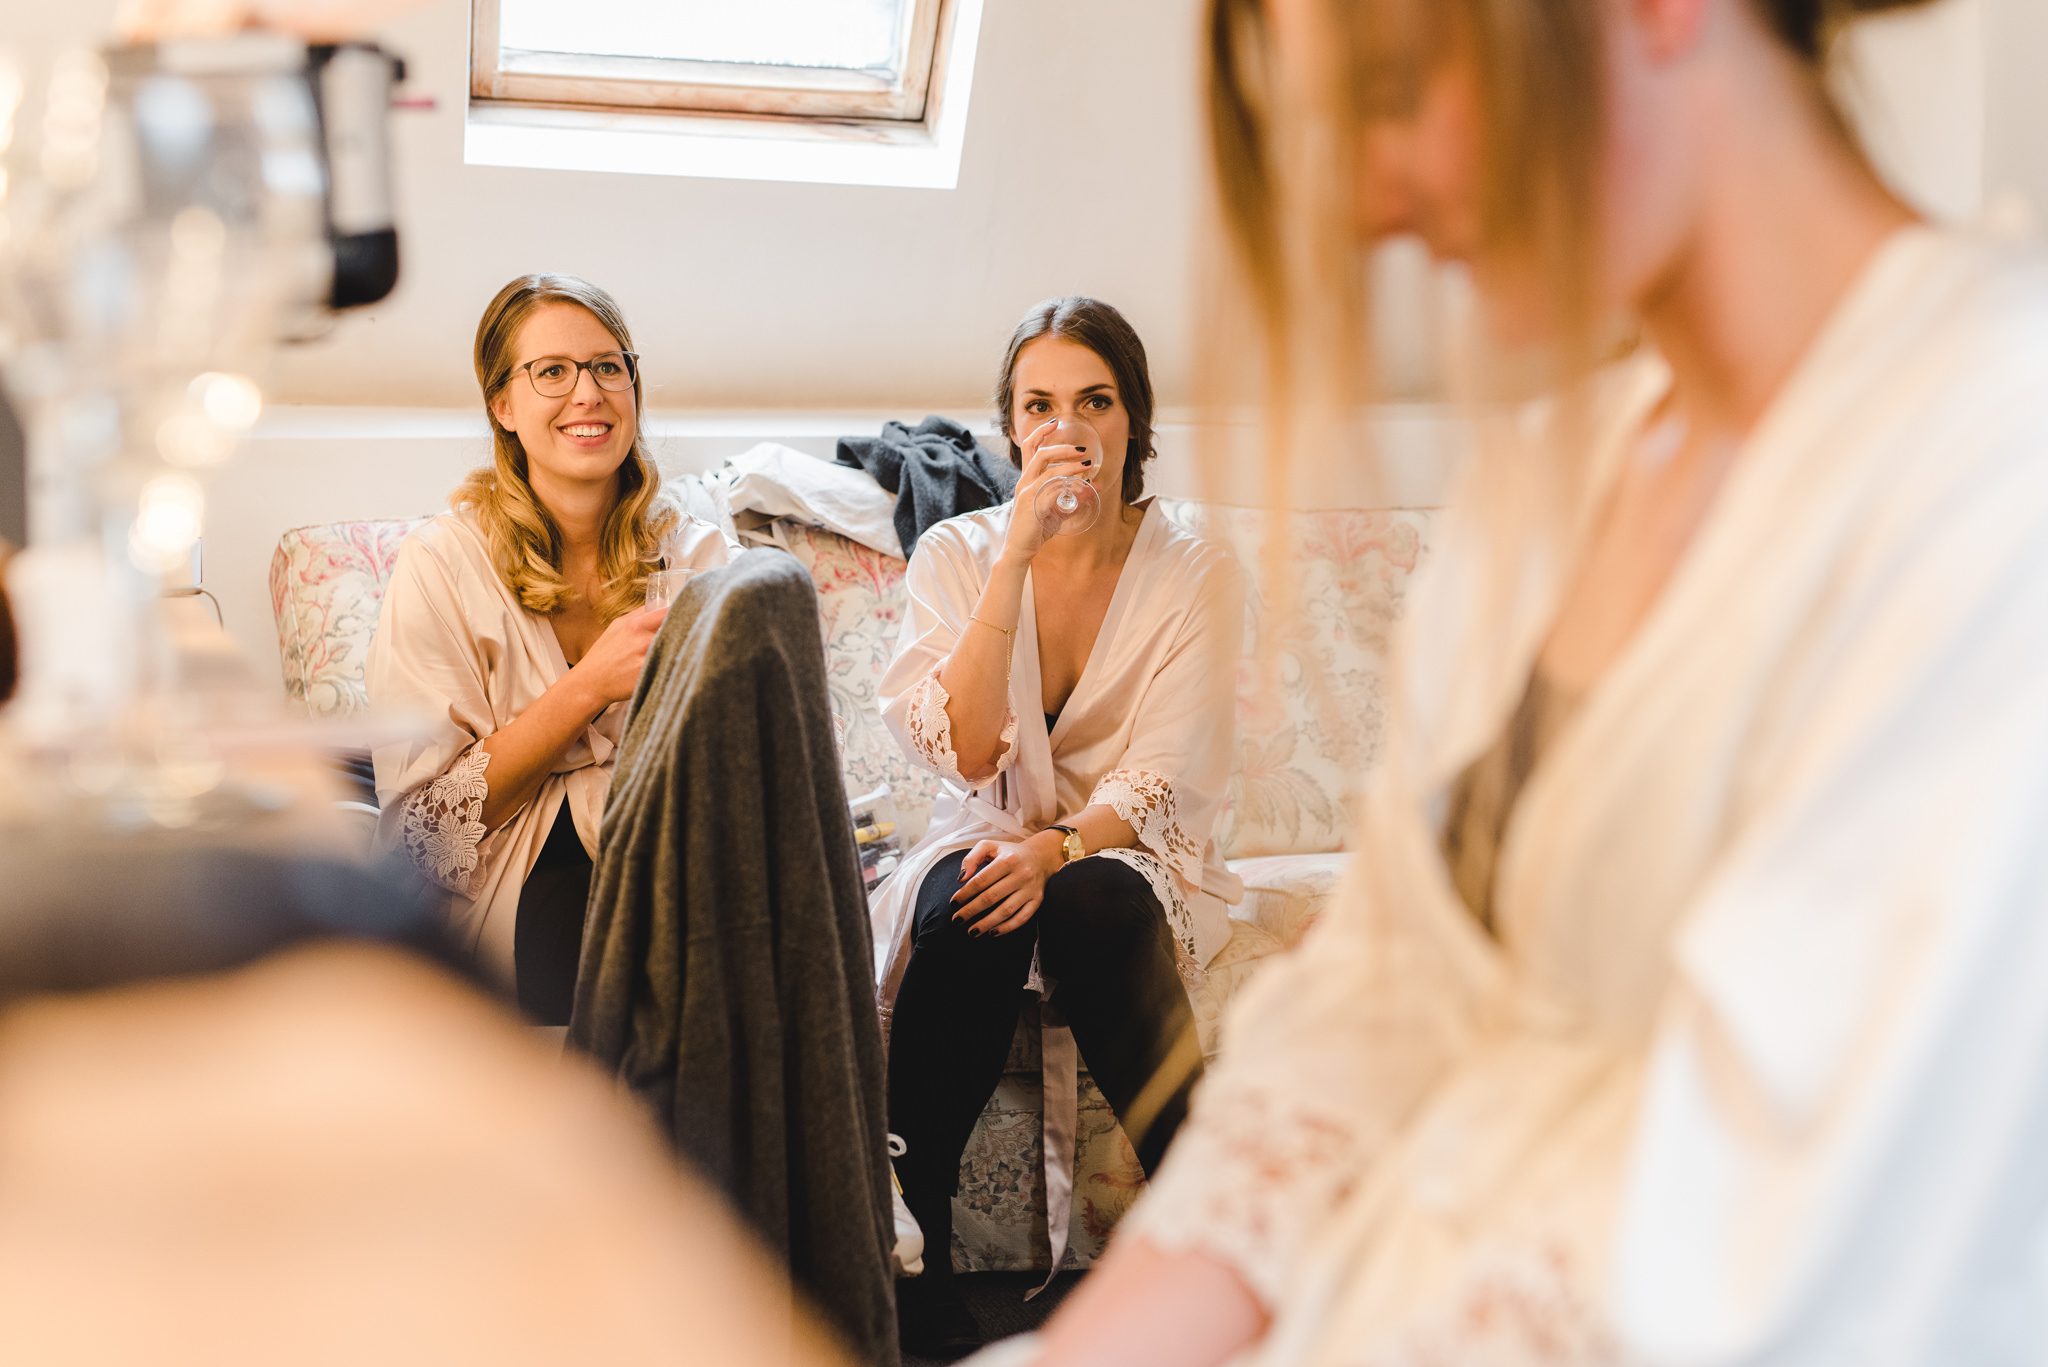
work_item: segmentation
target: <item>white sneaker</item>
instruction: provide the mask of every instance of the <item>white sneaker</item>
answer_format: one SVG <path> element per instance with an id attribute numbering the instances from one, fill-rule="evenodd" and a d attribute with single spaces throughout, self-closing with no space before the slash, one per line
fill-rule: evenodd
<path id="1" fill-rule="evenodd" d="M 897 1278 L 920 1276 L 924 1269 L 923 1257 L 925 1241 L 921 1229 L 904 1201 L 901 1186 L 891 1166 L 891 1184 L 895 1237 L 891 1259 Z M 905 1143 L 896 1135 L 888 1134 L 887 1147 L 891 1158 L 902 1156 L 907 1150 Z"/>

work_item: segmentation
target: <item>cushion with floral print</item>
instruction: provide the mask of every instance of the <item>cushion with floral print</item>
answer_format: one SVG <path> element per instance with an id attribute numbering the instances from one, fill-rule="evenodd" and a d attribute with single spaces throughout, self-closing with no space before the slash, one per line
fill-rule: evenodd
<path id="1" fill-rule="evenodd" d="M 940 787 L 936 775 L 908 755 L 881 719 L 878 703 L 880 681 L 897 644 L 905 607 L 905 562 L 821 528 L 786 523 L 778 540 L 810 571 L 819 596 L 827 658 L 827 684 L 834 713 L 845 725 L 844 776 L 851 799 L 887 784 L 897 809 L 906 844 L 923 832 Z"/>
<path id="2" fill-rule="evenodd" d="M 287 697 L 318 719 L 346 718 L 366 712 L 365 661 L 384 593 L 404 538 L 426 517 L 331 523 L 297 528 L 284 532 L 270 562 L 269 585 Z"/>
<path id="3" fill-rule="evenodd" d="M 1318 853 L 1341 849 L 1349 833 L 1349 801 L 1359 777 L 1377 761 L 1384 738 L 1386 651 L 1393 626 L 1402 611 L 1411 577 L 1423 558 L 1432 516 L 1427 510 L 1334 510 L 1284 514 L 1162 498 L 1162 510 L 1178 524 L 1231 550 L 1245 570 L 1247 586 L 1247 649 L 1238 669 L 1239 758 L 1216 834 L 1225 857 Z"/>

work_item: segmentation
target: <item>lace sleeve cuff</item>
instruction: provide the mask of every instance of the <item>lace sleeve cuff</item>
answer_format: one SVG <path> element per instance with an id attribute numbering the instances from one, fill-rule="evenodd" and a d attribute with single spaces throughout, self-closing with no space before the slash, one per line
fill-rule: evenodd
<path id="1" fill-rule="evenodd" d="M 437 884 L 463 896 L 471 896 L 479 862 L 479 844 L 487 833 L 481 817 L 488 790 L 485 774 L 491 755 L 480 746 L 472 746 L 442 775 L 412 790 L 401 799 L 403 845 L 412 862 Z"/>
<path id="2" fill-rule="evenodd" d="M 1108 772 L 1096 785 L 1088 805 L 1108 805 L 1133 828 L 1139 843 L 1160 857 L 1190 886 L 1199 884 L 1203 869 L 1203 847 L 1180 821 L 1177 798 L 1171 780 L 1150 770 L 1121 769 Z"/>
<path id="3" fill-rule="evenodd" d="M 1335 1118 L 1288 1107 L 1278 1097 L 1240 1092 L 1198 1099 L 1196 1113 L 1176 1137 L 1171 1158 L 1127 1219 L 1125 1227 L 1163 1250 L 1204 1254 L 1234 1269 L 1268 1307 L 1279 1304 L 1295 1279 L 1295 1261 L 1324 1221 L 1339 1207 L 1365 1169 L 1365 1147 L 1353 1128 Z"/>
<path id="4" fill-rule="evenodd" d="M 1535 1367 L 1614 1367 L 1628 1359 L 1583 1264 L 1559 1238 L 1530 1238 L 1515 1242 L 1483 1245 L 1467 1256 L 1464 1269 L 1445 1295 L 1424 1308 L 1390 1337 L 1369 1360 L 1375 1363 L 1512 1363 Z"/>
<path id="5" fill-rule="evenodd" d="M 919 756 L 941 775 L 971 789 L 985 786 L 1015 762 L 1018 720 L 1014 707 L 1007 707 L 999 739 L 1004 747 L 997 759 L 995 769 L 978 783 L 970 782 L 961 773 L 953 747 L 947 707 L 951 697 L 938 679 L 938 673 L 935 669 L 911 689 L 907 721 L 909 737 Z"/>

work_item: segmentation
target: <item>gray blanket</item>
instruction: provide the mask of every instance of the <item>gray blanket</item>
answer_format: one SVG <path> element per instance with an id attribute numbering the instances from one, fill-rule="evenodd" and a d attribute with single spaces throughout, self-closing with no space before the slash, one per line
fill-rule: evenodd
<path id="1" fill-rule="evenodd" d="M 656 639 L 632 704 L 603 821 L 569 1040 L 609 1066 L 652 1110 L 683 1155 L 724 1192 L 864 1363 L 896 1363 L 883 1051 L 874 1002 L 870 930 L 828 704 L 816 594 L 807 572 L 784 552 L 760 549 L 690 581 Z"/>
<path id="2" fill-rule="evenodd" d="M 965 426 L 942 417 L 929 416 L 914 428 L 893 420 L 885 424 L 880 438 L 842 437 L 836 448 L 837 464 L 865 469 L 884 489 L 898 495 L 894 524 L 907 560 L 925 529 L 952 516 L 1007 502 L 1013 493 L 1020 474 L 1005 458 L 988 453 Z"/>

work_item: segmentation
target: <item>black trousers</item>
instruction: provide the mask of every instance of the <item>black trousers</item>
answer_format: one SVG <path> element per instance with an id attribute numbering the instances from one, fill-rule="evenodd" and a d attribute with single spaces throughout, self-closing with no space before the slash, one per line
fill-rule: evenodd
<path id="1" fill-rule="evenodd" d="M 515 921 L 515 986 L 519 1007 L 539 1026 L 567 1026 L 577 978 L 593 865 L 575 829 L 569 805 L 564 801 L 534 866 L 522 886 Z"/>
<path id="2" fill-rule="evenodd" d="M 1115 859 L 1087 858 L 1068 865 L 1048 879 L 1041 908 L 1023 928 L 1002 936 L 973 936 L 952 914 L 964 852 L 940 860 L 919 887 L 912 953 L 894 1008 L 889 1061 L 889 1123 L 907 1149 L 896 1165 L 906 1202 L 924 1232 L 928 1273 L 950 1274 L 952 1205 L 966 1142 L 1002 1071 L 1025 997 L 1021 989 L 1036 945 L 1043 974 L 1092 1075 L 1125 1128 L 1147 1174 L 1154 1171 L 1186 1113 L 1188 1097 L 1202 1071 L 1192 1012 L 1176 969 L 1171 931 L 1144 877 Z M 1132 1115 L 1142 1096 L 1146 1116 Z"/>

